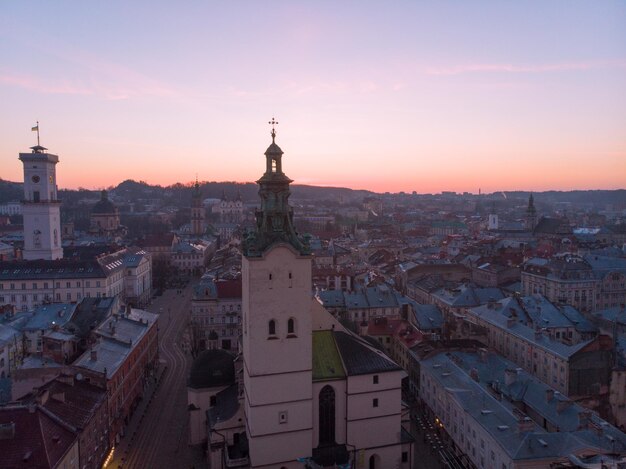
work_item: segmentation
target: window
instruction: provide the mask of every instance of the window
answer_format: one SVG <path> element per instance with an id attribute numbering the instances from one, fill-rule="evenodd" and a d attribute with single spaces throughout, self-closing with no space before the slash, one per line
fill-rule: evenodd
<path id="1" fill-rule="evenodd" d="M 408 452 L 404 451 L 403 453 L 402 451 L 402 462 L 408 462 Z"/>
<path id="2" fill-rule="evenodd" d="M 321 389 L 319 396 L 319 446 L 335 444 L 335 391 L 330 385 L 326 385 Z"/>
<path id="3" fill-rule="evenodd" d="M 378 398 L 374 398 L 372 402 L 372 404 L 374 408 L 378 407 L 379 403 L 379 402 Z"/>
<path id="4" fill-rule="evenodd" d="M 370 457 L 369 462 L 369 469 L 381 469 L 381 464 L 380 457 L 375 454 Z"/>
<path id="5" fill-rule="evenodd" d="M 373 378 L 373 384 L 378 384 L 379 382 L 379 377 L 378 375 L 374 375 Z"/>
<path id="6" fill-rule="evenodd" d="M 289 337 L 289 335 L 294 336 L 295 334 L 295 321 L 293 318 L 289 318 L 287 325 L 287 331 Z"/>
<path id="7" fill-rule="evenodd" d="M 275 336 L 276 334 L 276 324 L 275 320 L 270 320 L 268 324 L 268 334 L 271 336 Z"/>

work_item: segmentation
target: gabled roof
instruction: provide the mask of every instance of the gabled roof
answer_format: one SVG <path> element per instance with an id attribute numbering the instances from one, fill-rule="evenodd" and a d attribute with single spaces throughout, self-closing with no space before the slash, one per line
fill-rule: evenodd
<path id="1" fill-rule="evenodd" d="M 401 371 L 402 369 L 382 352 L 375 350 L 356 335 L 347 332 L 339 331 L 334 331 L 333 334 L 347 374 L 349 376 L 396 371 Z"/>
<path id="2" fill-rule="evenodd" d="M 42 406 L 67 424 L 77 429 L 84 429 L 100 407 L 105 402 L 107 394 L 106 390 L 81 380 L 77 380 L 72 376 L 64 376 L 56 379 L 39 388 L 38 396 L 47 391 L 49 396 Z M 29 395 L 28 400 L 33 400 L 33 397 Z"/>
<path id="3" fill-rule="evenodd" d="M 443 315 L 438 306 L 427 304 L 419 304 L 415 302 L 413 305 L 413 310 L 415 321 L 420 330 L 426 331 L 443 328 Z"/>
<path id="4" fill-rule="evenodd" d="M 312 370 L 313 381 L 322 380 L 342 379 L 346 376 L 338 349 L 332 331 L 328 330 L 313 331 L 313 359 Z"/>
<path id="5" fill-rule="evenodd" d="M 567 219 L 561 219 L 545 217 L 542 217 L 539 221 L 534 229 L 534 233 L 552 234 L 559 235 L 568 235 L 572 234 L 572 230 Z"/>
<path id="6" fill-rule="evenodd" d="M 0 463 L 3 468 L 11 469 L 15 468 L 44 469 L 55 467 L 74 443 L 76 439 L 76 435 L 72 433 L 69 429 L 58 423 L 38 407 L 13 406 L 11 407 L 0 408 L 0 424 L 9 425 L 14 424 L 14 434 L 13 438 L 0 439 Z"/>

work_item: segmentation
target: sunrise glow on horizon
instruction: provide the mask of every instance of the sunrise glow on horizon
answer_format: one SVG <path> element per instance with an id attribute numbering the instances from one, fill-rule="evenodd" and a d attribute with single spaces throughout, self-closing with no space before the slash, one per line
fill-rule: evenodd
<path id="1" fill-rule="evenodd" d="M 557 190 L 626 188 L 626 4 L 622 2 L 428 2 L 308 2 L 191 2 L 181 5 L 174 2 L 4 2 L 0 6 L 0 179 L 22 180 L 22 166 L 17 156 L 37 142 L 31 127 L 39 120 L 42 145 L 61 158 L 57 171 L 59 188 L 99 188 L 113 186 L 128 179 L 163 185 L 199 180 L 253 182 L 264 172 L 264 151 L 271 141 L 269 121 L 274 115 L 279 122 L 276 142 L 284 149 L 284 171 L 297 184 L 346 187 L 376 191 L 432 193 L 443 191 Z"/>

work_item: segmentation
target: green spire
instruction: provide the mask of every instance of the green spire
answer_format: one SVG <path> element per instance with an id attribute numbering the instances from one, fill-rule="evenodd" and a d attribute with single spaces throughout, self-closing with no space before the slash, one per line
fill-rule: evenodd
<path id="1" fill-rule="evenodd" d="M 256 212 L 256 230 L 246 233 L 243 244 L 244 254 L 249 257 L 258 257 L 271 246 L 278 243 L 288 243 L 301 254 L 306 255 L 311 254 L 307 239 L 298 235 L 293 224 L 293 211 L 288 201 L 290 194 L 289 186 L 292 181 L 282 172 L 282 158 L 283 152 L 275 142 L 276 132 L 274 127 L 271 134 L 272 142 L 265 152 L 266 160 L 266 170 L 262 177 L 257 181 L 259 185 L 259 194 L 261 201 L 261 209 Z M 272 118 L 271 124 L 277 124 Z"/>

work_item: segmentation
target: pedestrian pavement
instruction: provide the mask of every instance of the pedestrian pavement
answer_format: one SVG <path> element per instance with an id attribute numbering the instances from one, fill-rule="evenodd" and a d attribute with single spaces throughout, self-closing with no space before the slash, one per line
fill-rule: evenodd
<path id="1" fill-rule="evenodd" d="M 113 468 L 119 468 L 123 467 L 124 460 L 129 448 L 132 444 L 138 428 L 141 424 L 148 407 L 152 401 L 154 395 L 160 386 L 164 374 L 167 370 L 167 365 L 162 364 L 160 360 L 158 368 L 154 376 L 150 378 L 144 390 L 143 397 L 135 409 L 129 423 L 125 429 L 125 434 L 115 448 L 112 459 L 106 467 Z"/>

